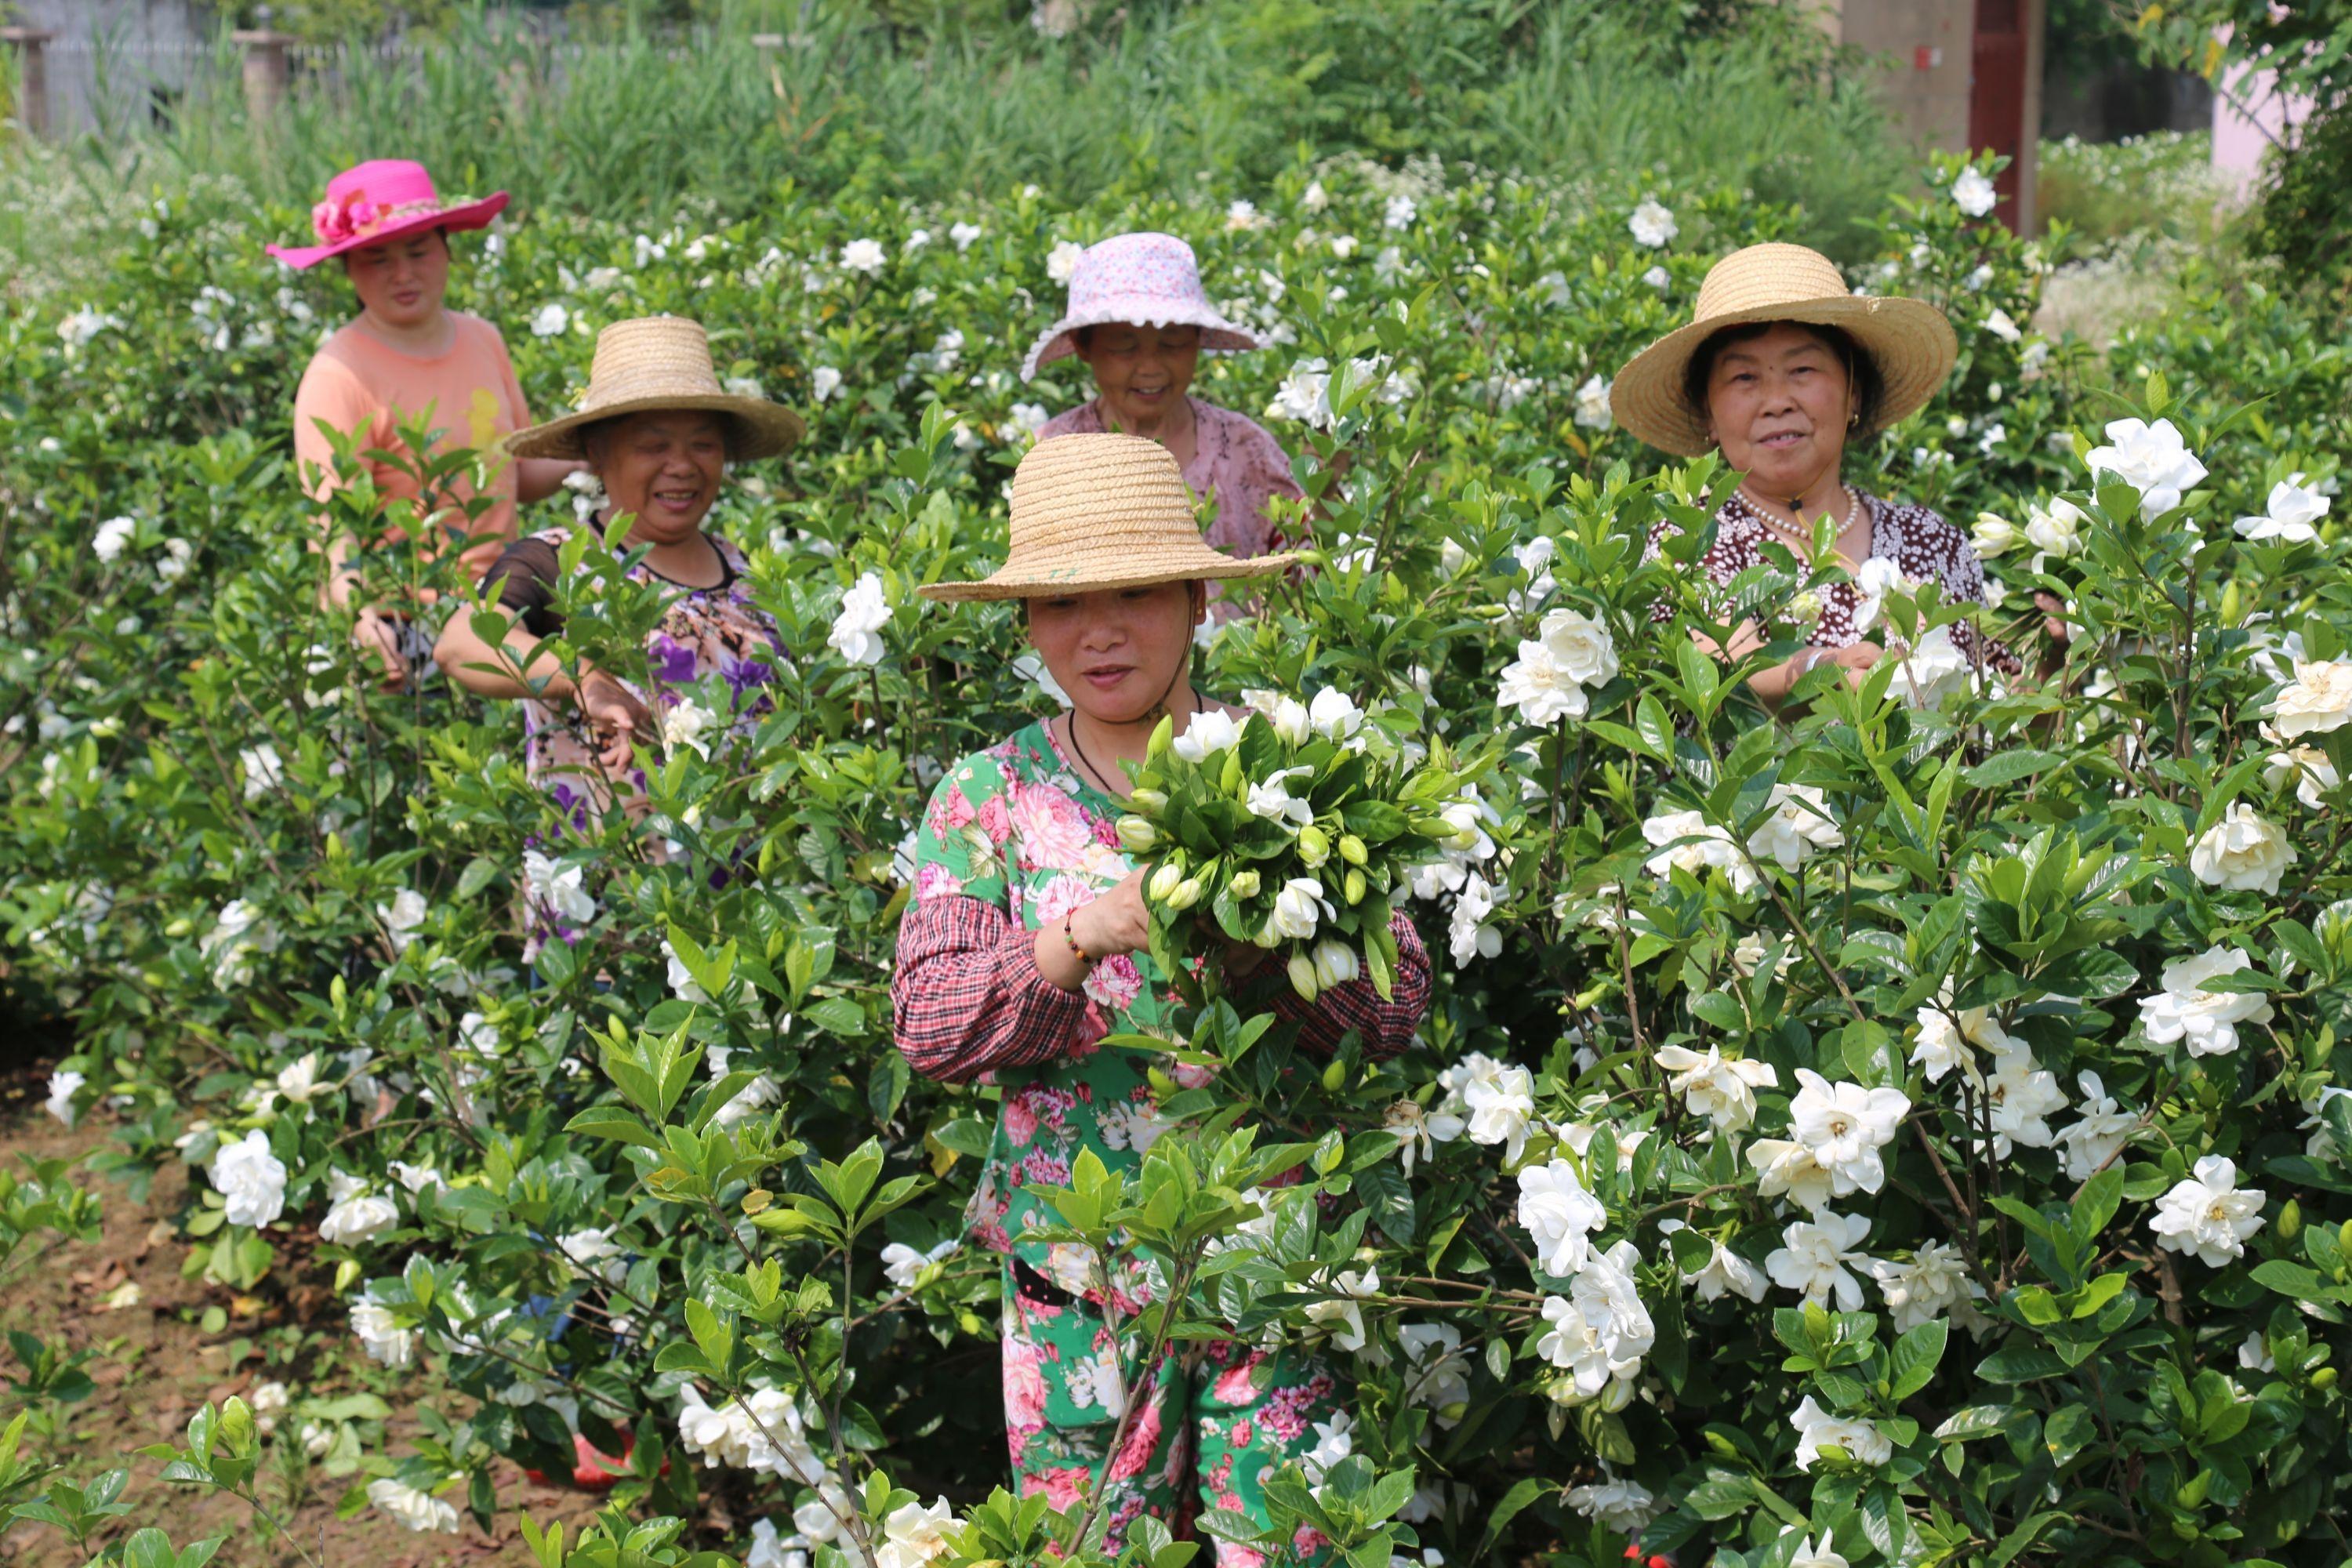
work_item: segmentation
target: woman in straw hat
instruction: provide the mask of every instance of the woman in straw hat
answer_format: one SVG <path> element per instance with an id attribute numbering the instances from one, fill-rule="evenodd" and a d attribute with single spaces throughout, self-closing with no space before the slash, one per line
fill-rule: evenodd
<path id="1" fill-rule="evenodd" d="M 977 1240 L 1005 1257 L 1003 1350 L 1008 1438 L 1019 1486 L 1066 1507 L 1087 1500 L 1099 1481 L 1115 1527 L 1144 1511 L 1174 1524 L 1194 1500 L 1264 1517 L 1259 1474 L 1307 1449 L 1346 1397 L 1340 1373 L 1303 1352 L 1222 1344 L 1174 1357 L 1156 1370 L 1120 1439 L 1118 1381 L 1102 1376 L 1106 1304 L 1130 1315 L 1151 1290 L 1139 1269 L 1104 1277 L 1085 1249 L 1032 1239 L 1031 1225 L 1051 1218 L 1030 1187 L 1066 1183 L 1073 1161 L 1087 1151 L 1113 1170 L 1132 1169 L 1168 1122 L 1139 1055 L 1096 1048 L 1105 1035 L 1165 1029 L 1174 999 L 1149 954 L 1141 876 L 1114 832 L 1128 776 L 1162 713 L 1181 736 L 1198 722 L 1229 723 L 1243 711 L 1200 694 L 1190 677 L 1191 634 L 1206 615 L 1206 584 L 1277 573 L 1286 558 L 1234 559 L 1201 541 L 1177 462 L 1160 446 L 1130 437 L 1096 433 L 1038 445 L 1013 478 L 1009 559 L 987 580 L 924 588 L 934 599 L 1024 601 L 1029 640 L 1073 705 L 955 764 L 938 787 L 919 828 L 913 900 L 900 930 L 892 989 L 898 1045 L 918 1072 L 953 1082 L 995 1074 L 1003 1107 L 968 1220 Z M 1328 1049 L 1352 1028 L 1374 1057 L 1401 1051 L 1427 1005 L 1430 965 L 1413 927 L 1398 917 L 1400 963 L 1390 1003 L 1361 980 L 1324 992 L 1311 1006 L 1277 989 L 1273 1001 L 1312 1048 Z M 1250 947 L 1228 952 L 1228 973 L 1248 974 L 1261 954 Z M 1173 1081 L 1197 1087 L 1206 1079 L 1178 1067 Z"/>
<path id="2" fill-rule="evenodd" d="M 1691 323 L 1645 347 L 1616 377 L 1610 398 L 1617 422 L 1651 445 L 1685 458 L 1717 450 L 1743 480 L 1717 513 L 1717 535 L 1700 567 L 1718 588 L 1764 560 L 1763 547 L 1777 542 L 1801 561 L 1812 555 L 1815 530 L 1826 519 L 1849 579 L 1821 590 L 1819 616 L 1809 627 L 1743 622 L 1726 654 L 1741 658 L 1767 642 L 1802 634 L 1807 647 L 1748 681 L 1760 701 L 1777 709 L 1801 678 L 1824 664 L 1843 667 L 1856 686 L 1890 649 L 1871 637 L 1878 595 L 1898 583 L 1937 582 L 1945 602 L 1984 602 L 1983 567 L 1965 534 L 1927 507 L 1883 500 L 1844 481 L 1845 447 L 1916 414 L 1949 374 L 1958 347 L 1943 312 L 1919 300 L 1853 296 L 1832 262 L 1794 244 L 1761 244 L 1732 253 L 1708 271 Z M 2016 675 L 2020 664 L 2008 648 L 1963 621 L 1949 627 L 1950 643 L 1969 664 Z M 1663 522 L 1651 537 L 1652 555 L 1674 527 Z"/>
<path id="3" fill-rule="evenodd" d="M 634 818 L 645 810 L 644 774 L 635 767 L 633 743 L 664 738 L 705 748 L 730 728 L 746 733 L 768 706 L 761 690 L 778 665 L 776 626 L 751 601 L 746 561 L 736 546 L 702 530 L 728 465 L 787 452 L 804 432 L 797 415 L 765 399 L 726 393 L 716 376 L 703 327 L 688 319 L 660 317 L 614 322 L 599 334 L 588 387 L 577 411 L 511 436 L 506 449 L 517 458 L 586 463 L 607 496 L 597 524 L 631 518 L 621 552 L 644 551 L 627 575 L 669 595 L 666 615 L 646 645 L 646 668 L 635 672 L 583 668 L 576 682 L 541 645 L 562 626 L 552 609 L 567 527 L 538 532 L 509 544 L 487 573 L 487 585 L 509 622 L 499 645 L 485 639 L 470 605 L 454 614 L 433 651 L 452 679 L 480 696 L 523 700 L 527 716 L 529 771 L 579 823 L 617 803 Z"/>
<path id="4" fill-rule="evenodd" d="M 1291 476 L 1289 458 L 1272 435 L 1247 416 L 1190 395 L 1202 352 L 1257 349 L 1258 337 L 1216 310 L 1205 293 L 1191 246 L 1171 235 L 1145 232 L 1107 238 L 1085 251 L 1070 279 L 1066 312 L 1032 347 L 1023 367 L 1025 380 L 1044 365 L 1072 355 L 1085 361 L 1095 381 L 1096 396 L 1045 423 L 1037 439 L 1115 431 L 1155 440 L 1171 452 L 1192 493 L 1213 497 L 1217 511 L 1206 532 L 1212 547 L 1247 559 L 1281 548 L 1267 503 L 1276 497 L 1297 500 L 1304 494 Z"/>
<path id="5" fill-rule="evenodd" d="M 335 174 L 312 213 L 314 246 L 267 246 L 268 253 L 298 271 L 337 258 L 359 299 L 359 314 L 320 346 L 299 385 L 294 406 L 294 451 L 305 493 L 322 503 L 337 486 L 333 434 L 357 437 L 359 452 L 401 453 L 398 426 L 423 420 L 444 431 L 435 454 L 462 447 L 489 454 L 501 438 L 531 421 L 505 343 L 494 325 L 445 305 L 450 262 L 448 234 L 486 228 L 508 204 L 503 191 L 477 201 L 443 198 L 421 163 L 377 159 Z M 515 504 L 551 494 L 573 465 L 551 461 L 510 464 L 499 459 L 454 481 L 457 503 L 478 494 L 488 503 L 473 519 L 456 509 L 431 520 L 432 529 L 453 528 L 470 542 L 460 559 L 478 579 L 515 532 Z M 417 481 L 388 456 L 360 458 L 386 507 L 383 533 L 363 542 L 330 531 L 318 541 L 332 563 L 320 598 L 331 607 L 348 608 L 360 574 L 348 563 L 355 550 L 420 535 L 438 544 L 418 515 Z M 387 683 L 397 688 L 421 669 L 430 639 L 408 615 L 362 604 L 357 612 L 353 640 L 383 659 Z"/>

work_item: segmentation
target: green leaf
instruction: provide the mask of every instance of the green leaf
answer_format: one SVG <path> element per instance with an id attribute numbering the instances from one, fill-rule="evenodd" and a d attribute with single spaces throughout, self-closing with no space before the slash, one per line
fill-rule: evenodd
<path id="1" fill-rule="evenodd" d="M 615 1141 L 625 1143 L 657 1150 L 667 1147 L 640 1117 L 617 1107 L 593 1107 L 575 1115 L 564 1126 L 565 1132 Z"/>
<path id="2" fill-rule="evenodd" d="M 848 998 L 836 996 L 822 999 L 803 1008 L 799 1016 L 831 1034 L 846 1037 L 856 1037 L 866 1034 L 866 1013 L 860 1005 Z"/>
<path id="3" fill-rule="evenodd" d="M 1946 1321 L 1937 1318 L 1913 1329 L 1898 1338 L 1890 1353 L 1891 1396 L 1899 1402 L 1925 1387 L 1932 1378 L 1945 1351 L 1948 1331 Z"/>

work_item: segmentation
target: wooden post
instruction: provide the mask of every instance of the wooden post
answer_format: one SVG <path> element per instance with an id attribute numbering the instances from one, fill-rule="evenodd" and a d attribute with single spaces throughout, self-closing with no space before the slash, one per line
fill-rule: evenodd
<path id="1" fill-rule="evenodd" d="M 290 34 L 265 28 L 233 31 L 230 38 L 243 48 L 242 80 L 249 120 L 257 126 L 273 121 L 287 95 L 290 80 L 289 48 L 299 40 Z"/>
<path id="2" fill-rule="evenodd" d="M 9 46 L 16 56 L 19 101 L 16 107 L 16 117 L 28 133 L 46 136 L 50 127 L 45 47 L 56 36 L 53 32 L 30 27 L 12 26 L 0 28 L 0 42 Z"/>

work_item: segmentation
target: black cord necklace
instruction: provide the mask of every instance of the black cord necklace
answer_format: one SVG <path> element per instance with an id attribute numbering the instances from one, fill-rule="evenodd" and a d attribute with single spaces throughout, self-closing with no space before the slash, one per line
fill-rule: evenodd
<path id="1" fill-rule="evenodd" d="M 1066 728 L 1076 759 L 1105 795 L 1115 799 L 1125 796 L 1110 785 L 1110 776 L 1098 769 L 1086 753 L 1076 730 L 1077 709 L 1073 702 Z M 1166 713 L 1166 701 L 1174 686 L 1186 674 L 1186 667 L 1181 667 L 1147 715 L 1147 721 L 1155 723 Z M 1188 720 L 1202 710 L 1197 692 L 1191 694 L 1192 703 L 1186 715 Z"/>

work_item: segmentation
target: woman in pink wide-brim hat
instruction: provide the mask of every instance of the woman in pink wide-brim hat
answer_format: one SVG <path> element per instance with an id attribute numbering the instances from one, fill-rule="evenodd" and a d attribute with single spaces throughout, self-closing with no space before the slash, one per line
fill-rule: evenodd
<path id="1" fill-rule="evenodd" d="M 362 552 L 411 538 L 431 555 L 454 548 L 471 574 L 478 579 L 516 533 L 516 506 L 554 492 L 574 464 L 541 460 L 509 461 L 496 450 L 503 437 L 533 424 L 502 336 L 491 323 L 445 306 L 450 260 L 448 234 L 486 228 L 508 205 L 504 191 L 478 200 L 444 198 L 422 163 L 376 159 L 336 174 L 310 215 L 315 245 L 267 247 L 268 253 L 296 270 L 339 258 L 358 299 L 358 314 L 322 342 L 301 379 L 294 407 L 294 450 L 304 491 L 320 503 L 354 477 L 352 464 L 371 474 L 382 506 L 383 527 L 366 538 L 322 521 L 317 546 L 331 558 L 321 602 L 354 613 L 354 641 L 383 659 L 387 687 L 409 686 L 431 670 L 432 605 L 388 603 L 363 591 Z M 395 462 L 366 452 L 404 453 L 398 428 L 420 421 L 440 432 L 427 458 L 462 447 L 486 454 L 473 477 L 460 477 L 435 516 L 425 517 L 415 480 Z M 356 437 L 354 455 L 338 473 L 334 437 Z M 478 497 L 488 503 L 469 520 L 462 503 Z"/>
<path id="2" fill-rule="evenodd" d="M 1255 332 L 1219 312 L 1206 295 L 1191 246 L 1171 235 L 1142 231 L 1105 239 L 1085 251 L 1071 276 L 1066 312 L 1033 346 L 1024 364 L 1024 379 L 1059 359 L 1076 356 L 1090 369 L 1097 392 L 1090 400 L 1045 422 L 1039 441 L 1076 434 L 1125 433 L 1157 441 L 1176 458 L 1186 485 L 1196 497 L 1213 496 L 1217 509 L 1205 535 L 1211 548 L 1245 559 L 1288 548 L 1267 508 L 1273 498 L 1302 499 L 1288 457 L 1273 436 L 1249 416 L 1190 395 L 1201 353 L 1253 350 L 1262 345 Z M 1221 599 L 1213 608 L 1221 620 L 1232 612 Z"/>

